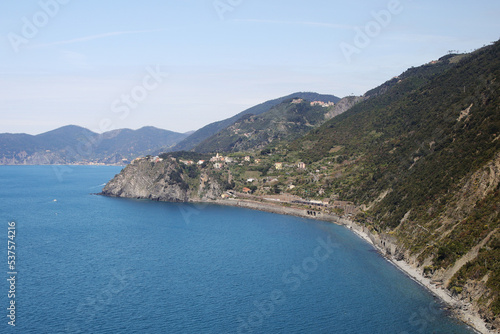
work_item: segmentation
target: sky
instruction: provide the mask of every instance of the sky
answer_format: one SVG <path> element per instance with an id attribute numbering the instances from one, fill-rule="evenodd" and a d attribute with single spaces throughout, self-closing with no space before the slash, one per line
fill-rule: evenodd
<path id="1" fill-rule="evenodd" d="M 451 51 L 468 52 L 500 39 L 500 1 L 375 0 L 144 0 L 140 1 L 92 0 L 5 0 L 0 3 L 0 132 L 37 134 L 70 124 L 82 126 L 99 133 L 113 129 L 152 126 L 178 132 L 192 131 L 212 122 L 230 117 L 254 105 L 299 91 L 315 92 L 339 96 L 361 95 L 413 66 L 418 66 L 439 58 Z"/>

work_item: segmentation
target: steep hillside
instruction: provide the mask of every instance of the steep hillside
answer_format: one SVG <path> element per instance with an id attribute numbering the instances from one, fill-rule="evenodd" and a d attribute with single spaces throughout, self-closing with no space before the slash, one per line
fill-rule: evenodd
<path id="1" fill-rule="evenodd" d="M 274 142 L 290 141 L 298 138 L 326 121 L 328 115 L 334 116 L 343 110 L 344 108 L 325 107 L 317 105 L 313 105 L 310 101 L 299 99 L 289 99 L 274 107 L 268 111 L 259 115 L 255 115 L 247 114 L 233 124 L 207 139 L 195 147 L 195 152 L 229 152 L 255 150 L 260 149 Z"/>
<path id="2" fill-rule="evenodd" d="M 166 151 L 187 151 L 192 149 L 208 138 L 214 135 L 220 131 L 233 124 L 244 116 L 247 115 L 259 115 L 270 110 L 272 108 L 278 105 L 284 101 L 295 97 L 311 101 L 333 102 L 336 103 L 341 99 L 332 95 L 325 95 L 308 92 L 299 92 L 273 100 L 267 101 L 243 111 L 232 117 L 227 119 L 209 124 L 198 130 L 185 139 Z"/>
<path id="3" fill-rule="evenodd" d="M 424 268 L 427 275 L 447 286 L 451 292 L 461 298 L 473 301 L 476 308 L 491 322 L 500 325 L 496 318 L 500 313 L 500 215 L 500 93 L 500 42 L 467 55 L 451 55 L 443 58 L 437 63 L 411 69 L 401 76 L 370 92 L 373 97 L 355 106 L 292 144 L 287 159 L 299 159 L 315 166 L 331 165 L 331 173 L 319 177 L 315 186 L 310 186 L 309 193 L 319 194 L 319 188 L 323 189 L 321 197 L 339 198 L 353 201 L 365 210 L 357 218 L 376 233 L 397 238 L 402 256 Z"/>
<path id="4" fill-rule="evenodd" d="M 100 163 L 121 163 L 122 159 L 132 159 L 138 156 L 152 153 L 162 147 L 173 145 L 186 137 L 187 135 L 159 129 L 152 127 L 146 127 L 136 130 L 124 129 L 107 132 L 101 135 L 81 127 L 70 125 L 34 136 L 25 134 L 0 134 L 0 164 L 54 164 L 99 162 Z"/>

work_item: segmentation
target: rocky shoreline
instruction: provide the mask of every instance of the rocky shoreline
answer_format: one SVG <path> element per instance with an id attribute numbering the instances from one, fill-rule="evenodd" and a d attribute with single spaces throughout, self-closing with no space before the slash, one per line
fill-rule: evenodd
<path id="1" fill-rule="evenodd" d="M 235 192 L 225 192 L 224 182 L 220 178 L 215 171 L 208 170 L 188 178 L 188 172 L 182 170 L 182 166 L 174 159 L 158 162 L 144 158 L 129 165 L 107 183 L 100 195 L 115 197 L 150 199 L 156 201 L 196 203 L 207 203 L 245 208 L 325 221 L 345 226 L 372 245 L 389 261 L 411 278 L 426 288 L 448 306 L 455 316 L 481 333 L 500 333 L 495 330 L 488 330 L 493 326 L 484 321 L 480 316 L 478 310 L 472 304 L 453 296 L 439 281 L 434 282 L 424 274 L 423 266 L 418 266 L 416 260 L 407 250 L 400 246 L 399 242 L 393 235 L 381 233 L 373 233 L 370 229 L 355 222 L 346 217 L 341 217 L 334 214 L 328 213 L 313 205 L 296 204 L 291 201 L 282 201 L 276 198 L 263 198 Z"/>
<path id="2" fill-rule="evenodd" d="M 487 325 L 477 312 L 472 311 L 470 303 L 465 303 L 453 297 L 449 291 L 441 286 L 436 285 L 428 278 L 424 276 L 423 269 L 414 266 L 405 260 L 403 254 L 399 251 L 394 239 L 381 237 L 372 233 L 366 228 L 348 219 L 334 215 L 312 210 L 293 207 L 286 207 L 280 204 L 266 203 L 242 199 L 228 199 L 224 200 L 209 200 L 203 202 L 214 204 L 245 208 L 280 214 L 291 215 L 300 217 L 320 220 L 334 223 L 350 229 L 358 236 L 375 247 L 378 252 L 410 278 L 425 288 L 446 305 L 447 305 L 454 316 L 471 327 L 479 333 L 488 334 L 498 334 L 498 331 L 492 331 L 487 328 Z"/>

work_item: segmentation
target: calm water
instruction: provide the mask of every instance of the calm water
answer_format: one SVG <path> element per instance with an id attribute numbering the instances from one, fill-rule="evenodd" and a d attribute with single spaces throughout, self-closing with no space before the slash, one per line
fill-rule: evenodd
<path id="1" fill-rule="evenodd" d="M 429 294 L 378 255 L 373 249 L 346 229 L 327 223 L 242 209 L 216 206 L 200 206 L 108 198 L 92 195 L 121 169 L 117 167 L 0 166 L 0 250 L 1 274 L 7 278 L 7 233 L 9 220 L 16 220 L 16 328 L 9 327 L 7 315 L 9 283 L 4 279 L 0 285 L 0 333 L 301 333 L 473 333 L 469 329 L 449 318 Z"/>

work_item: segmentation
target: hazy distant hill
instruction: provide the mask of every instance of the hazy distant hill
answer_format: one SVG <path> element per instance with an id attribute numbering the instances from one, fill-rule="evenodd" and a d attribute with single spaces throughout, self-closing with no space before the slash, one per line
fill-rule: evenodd
<path id="1" fill-rule="evenodd" d="M 278 105 L 284 101 L 293 98 L 301 98 L 310 101 L 332 102 L 336 103 L 341 99 L 333 95 L 325 95 L 309 92 L 300 92 L 265 102 L 245 110 L 230 118 L 220 121 L 212 123 L 203 127 L 167 151 L 186 151 L 191 150 L 206 139 L 214 135 L 223 129 L 233 124 L 244 116 L 249 114 L 258 115 L 268 111 L 272 108 Z"/>
<path id="2" fill-rule="evenodd" d="M 162 147 L 169 147 L 184 139 L 188 135 L 151 127 L 144 127 L 137 130 L 123 129 L 107 132 L 100 135 L 82 127 L 70 125 L 37 135 L 0 133 L 0 164 L 54 164 L 99 162 L 106 163 L 119 163 L 123 159 L 131 159 L 154 152 Z"/>

